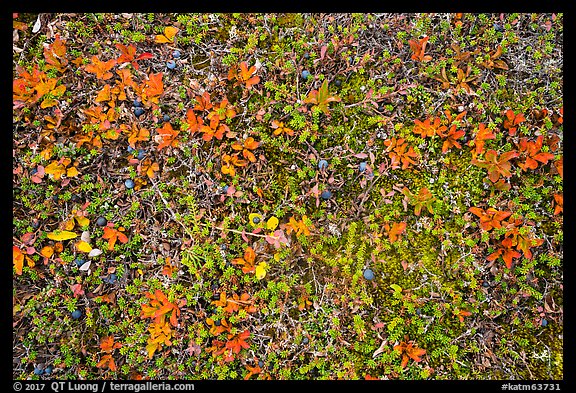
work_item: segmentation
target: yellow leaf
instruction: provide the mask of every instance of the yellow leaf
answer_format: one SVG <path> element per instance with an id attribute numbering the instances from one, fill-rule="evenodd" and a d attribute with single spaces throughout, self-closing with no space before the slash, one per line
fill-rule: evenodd
<path id="1" fill-rule="evenodd" d="M 68 168 L 67 173 L 66 172 L 67 177 L 73 177 L 77 176 L 79 172 L 78 171 L 75 166 L 70 168 Z"/>
<path id="2" fill-rule="evenodd" d="M 63 229 L 69 231 L 71 231 L 74 227 L 75 226 L 74 221 L 75 220 L 71 219 L 64 222 Z"/>
<path id="3" fill-rule="evenodd" d="M 47 234 L 47 237 L 52 240 L 60 241 L 72 239 L 77 237 L 77 234 L 73 232 L 62 230 L 56 230 Z"/>
<path id="4" fill-rule="evenodd" d="M 87 242 L 83 241 L 79 241 L 76 245 L 77 250 L 83 252 L 89 252 L 93 249 L 92 248 Z"/>
<path id="5" fill-rule="evenodd" d="M 57 161 L 53 161 L 53 162 L 45 167 L 45 173 L 53 175 L 55 180 L 59 180 L 62 175 L 66 172 L 65 167 Z"/>
<path id="6" fill-rule="evenodd" d="M 151 343 L 146 346 L 146 348 L 147 352 L 150 359 L 152 358 L 159 345 L 156 343 Z"/>
<path id="7" fill-rule="evenodd" d="M 88 226 L 90 222 L 91 221 L 87 218 L 83 216 L 75 216 L 76 220 L 81 227 Z"/>
<path id="8" fill-rule="evenodd" d="M 178 28 L 170 26 L 169 26 L 164 29 L 164 35 L 156 35 L 155 39 L 156 43 L 173 43 L 175 35 L 179 30 Z"/>
<path id="9" fill-rule="evenodd" d="M 267 229 L 274 231 L 278 225 L 279 221 L 275 216 L 271 216 L 267 222 Z"/>
<path id="10" fill-rule="evenodd" d="M 258 279 L 262 279 L 266 276 L 267 270 L 266 272 L 267 266 L 268 266 L 266 262 L 261 262 L 256 266 L 255 273 L 255 274 Z"/>

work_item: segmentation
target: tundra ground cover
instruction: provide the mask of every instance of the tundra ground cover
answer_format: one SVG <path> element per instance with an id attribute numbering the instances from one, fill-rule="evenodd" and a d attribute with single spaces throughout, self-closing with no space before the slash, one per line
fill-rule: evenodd
<path id="1" fill-rule="evenodd" d="M 563 379 L 563 14 L 450 14 L 87 14 L 13 14 L 13 378 L 25 379 Z"/>

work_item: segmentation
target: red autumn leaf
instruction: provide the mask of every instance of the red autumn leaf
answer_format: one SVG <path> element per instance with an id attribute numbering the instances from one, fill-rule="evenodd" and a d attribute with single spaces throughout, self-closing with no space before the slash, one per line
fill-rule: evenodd
<path id="1" fill-rule="evenodd" d="M 72 284 L 70 288 L 72 291 L 74 297 L 78 297 L 82 295 L 84 295 L 85 292 L 84 291 L 81 284 Z"/>

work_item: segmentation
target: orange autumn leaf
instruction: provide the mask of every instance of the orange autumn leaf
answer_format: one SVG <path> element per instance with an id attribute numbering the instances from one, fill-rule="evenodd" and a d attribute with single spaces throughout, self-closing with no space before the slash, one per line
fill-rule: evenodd
<path id="1" fill-rule="evenodd" d="M 118 64 L 130 63 L 137 71 L 139 68 L 139 64 L 136 62 L 139 60 L 152 58 L 154 56 L 150 53 L 146 52 L 136 56 L 136 47 L 133 45 L 126 46 L 117 42 L 116 48 L 120 50 L 121 54 L 116 60 Z"/>
<path id="2" fill-rule="evenodd" d="M 212 109 L 213 105 L 211 102 L 211 98 L 209 93 L 206 91 L 201 95 L 196 96 L 196 103 L 194 107 L 194 110 L 203 111 L 208 111 Z"/>
<path id="3" fill-rule="evenodd" d="M 273 134 L 275 136 L 279 136 L 283 134 L 285 134 L 289 136 L 294 136 L 295 132 L 291 129 L 285 126 L 284 123 L 276 120 L 271 121 L 271 127 L 274 129 Z"/>
<path id="4" fill-rule="evenodd" d="M 442 149 L 442 153 L 446 153 L 450 148 L 455 147 L 459 149 L 462 148 L 460 144 L 457 140 L 465 135 L 465 131 L 461 130 L 456 130 L 456 125 L 452 125 L 448 133 L 445 137 L 446 138 L 444 142 L 443 143 Z"/>
<path id="5" fill-rule="evenodd" d="M 487 169 L 489 179 L 495 184 L 501 176 L 504 178 L 509 178 L 512 176 L 510 160 L 519 156 L 519 152 L 513 151 L 504 152 L 499 157 L 496 151 L 491 149 L 487 151 L 483 160 L 472 158 L 471 163 L 482 168 Z"/>
<path id="6" fill-rule="evenodd" d="M 510 136 L 516 135 L 517 127 L 518 125 L 526 120 L 522 113 L 516 114 L 510 109 L 505 112 L 506 117 L 503 122 L 503 128 L 508 130 Z"/>
<path id="7" fill-rule="evenodd" d="M 156 176 L 156 172 L 158 172 L 160 168 L 158 163 L 151 160 L 152 159 L 147 158 L 145 160 L 141 161 L 137 168 L 139 174 L 141 175 L 145 175 L 149 178 L 152 179 Z"/>
<path id="8" fill-rule="evenodd" d="M 228 75 L 228 80 L 237 79 L 236 85 L 240 85 L 244 84 L 247 89 L 251 89 L 253 85 L 254 85 L 260 82 L 260 76 L 254 75 L 256 72 L 256 68 L 253 64 L 250 68 L 247 63 L 244 61 L 239 64 L 239 69 L 231 68 Z"/>
<path id="9" fill-rule="evenodd" d="M 100 349 L 105 352 L 111 352 L 115 349 L 122 347 L 122 343 L 115 343 L 114 337 L 112 336 L 103 337 L 100 343 Z"/>
<path id="10" fill-rule="evenodd" d="M 254 150 L 259 147 L 259 142 L 255 141 L 253 137 L 248 137 L 243 144 L 237 142 L 231 145 L 233 150 L 241 151 L 243 156 L 247 159 L 252 162 L 256 162 L 256 158 L 250 150 Z"/>
<path id="11" fill-rule="evenodd" d="M 554 166 L 558 172 L 558 173 L 563 180 L 563 157 L 562 157 L 554 162 Z"/>
<path id="12" fill-rule="evenodd" d="M 191 108 L 187 110 L 186 115 L 186 120 L 182 124 L 186 124 L 185 129 L 192 135 L 200 130 L 200 128 L 203 124 L 203 119 L 199 116 L 197 116 L 192 108 Z M 185 128 L 181 128 L 182 131 Z"/>
<path id="13" fill-rule="evenodd" d="M 501 221 L 502 221 L 513 213 L 504 211 L 499 211 L 493 208 L 489 208 L 485 210 L 477 207 L 470 207 L 468 211 L 480 218 L 479 224 L 481 229 L 488 231 L 494 228 L 498 229 L 502 227 Z"/>
<path id="14" fill-rule="evenodd" d="M 408 42 L 411 49 L 413 53 L 410 59 L 417 61 L 422 61 L 426 62 L 431 60 L 433 58 L 429 55 L 425 55 L 425 51 L 429 38 L 430 37 L 426 36 L 421 39 L 417 41 L 415 40 L 409 40 Z"/>
<path id="15" fill-rule="evenodd" d="M 243 348 L 247 349 L 249 348 L 249 344 L 244 340 L 246 340 L 250 337 L 250 333 L 247 329 L 226 342 L 226 348 L 230 349 L 233 353 L 238 354 L 241 350 Z"/>
<path id="16" fill-rule="evenodd" d="M 157 148 L 159 150 L 163 149 L 162 148 L 170 146 L 175 147 L 178 145 L 178 140 L 176 139 L 179 134 L 179 131 L 173 129 L 170 123 L 166 122 L 163 126 L 157 130 L 158 134 L 160 138 L 160 142 Z"/>
<path id="17" fill-rule="evenodd" d="M 415 165 L 417 164 L 416 160 L 420 157 L 413 149 L 413 147 L 408 145 L 403 138 L 398 139 L 394 138 L 388 139 L 383 143 L 387 146 L 386 153 L 387 151 L 391 160 L 391 165 L 392 169 L 396 169 L 400 168 L 400 162 L 402 165 L 402 170 L 408 169 L 411 165 Z"/>
<path id="18" fill-rule="evenodd" d="M 105 227 L 104 232 L 102 238 L 108 241 L 108 249 L 109 251 L 113 250 L 117 240 L 124 244 L 128 243 L 128 238 L 121 230 L 110 227 Z"/>
<path id="19" fill-rule="evenodd" d="M 117 370 L 114 359 L 113 359 L 112 355 L 108 354 L 104 354 L 101 359 L 96 365 L 96 367 L 101 368 L 105 368 L 106 366 L 109 370 L 113 372 Z"/>
<path id="20" fill-rule="evenodd" d="M 249 273 L 255 271 L 255 266 L 254 264 L 256 256 L 255 252 L 252 247 L 246 247 L 243 258 L 236 258 L 231 261 L 232 264 L 238 265 L 242 266 L 242 271 L 245 273 Z"/>
<path id="21" fill-rule="evenodd" d="M 47 64 L 46 69 L 54 69 L 63 73 L 68 63 L 68 61 L 65 56 L 66 54 L 66 50 L 65 41 L 62 41 L 59 34 L 56 35 L 54 42 L 46 47 L 44 47 L 43 53 Z"/>
<path id="22" fill-rule="evenodd" d="M 501 241 L 501 246 L 498 247 L 495 252 L 487 256 L 487 261 L 494 261 L 500 257 L 504 260 L 505 264 L 508 269 L 512 269 L 513 259 L 520 258 L 521 254 L 513 248 L 514 244 L 512 238 L 506 238 Z"/>
<path id="23" fill-rule="evenodd" d="M 13 246 L 13 264 L 17 275 L 22 275 L 22 272 L 24 263 L 24 259 L 25 257 L 21 250 L 16 246 Z"/>
<path id="24" fill-rule="evenodd" d="M 539 135 L 536 141 L 529 141 L 528 138 L 524 138 L 520 139 L 519 144 L 519 150 L 521 154 L 525 159 L 523 163 L 521 162 L 517 164 L 523 171 L 527 171 L 527 169 L 536 169 L 539 163 L 547 164 L 549 160 L 554 159 L 554 154 L 546 152 L 541 152 L 543 141 L 543 136 Z"/>
<path id="25" fill-rule="evenodd" d="M 448 129 L 445 125 L 441 125 L 441 120 L 438 116 L 434 118 L 429 118 L 424 121 L 416 120 L 414 121 L 415 125 L 413 131 L 414 133 L 419 135 L 423 138 L 427 137 L 431 137 L 435 135 L 440 135 Z"/>
<path id="26" fill-rule="evenodd" d="M 98 79 L 106 80 L 112 78 L 113 74 L 109 72 L 116 64 L 116 60 L 112 59 L 105 62 L 101 61 L 95 54 L 92 58 L 92 63 L 85 66 L 85 70 L 90 73 L 94 73 Z"/>
<path id="27" fill-rule="evenodd" d="M 179 30 L 178 28 L 171 26 L 169 26 L 164 28 L 164 34 L 158 35 L 155 36 L 155 42 L 158 43 L 167 43 L 171 44 L 174 43 L 174 39 Z"/>
<path id="28" fill-rule="evenodd" d="M 495 139 L 496 137 L 494 133 L 491 129 L 487 128 L 484 123 L 480 123 L 477 133 L 474 139 L 469 142 L 468 146 L 475 146 L 475 154 L 482 154 L 484 151 L 485 140 Z"/>
<path id="29" fill-rule="evenodd" d="M 150 132 L 145 128 L 139 128 L 139 127 L 136 123 L 132 123 L 132 128 L 129 134 L 128 138 L 128 142 L 130 147 L 135 148 L 136 146 L 136 142 L 141 141 L 145 141 L 149 140 L 150 134 Z"/>
<path id="30" fill-rule="evenodd" d="M 553 194 L 553 197 L 555 202 L 555 206 L 554 215 L 557 215 L 563 212 L 563 195 L 562 193 L 560 194 Z"/>
<path id="31" fill-rule="evenodd" d="M 147 105 L 147 104 L 152 103 L 158 104 L 160 96 L 163 94 L 164 90 L 163 77 L 163 73 L 161 72 L 156 74 L 150 73 L 146 82 L 142 90 L 142 102 Z"/>
<path id="32" fill-rule="evenodd" d="M 399 352 L 402 354 L 402 358 L 401 367 L 405 368 L 408 363 L 409 359 L 415 360 L 413 361 L 418 362 L 422 361 L 421 357 L 426 353 L 426 350 L 419 348 L 411 341 L 407 342 L 403 341 L 399 344 L 394 346 L 394 350 Z"/>
<path id="33" fill-rule="evenodd" d="M 398 223 L 392 223 L 391 227 L 387 222 L 384 227 L 388 233 L 388 236 L 391 243 L 393 243 L 400 239 L 400 235 L 405 231 L 407 224 L 406 222 L 402 222 Z"/>

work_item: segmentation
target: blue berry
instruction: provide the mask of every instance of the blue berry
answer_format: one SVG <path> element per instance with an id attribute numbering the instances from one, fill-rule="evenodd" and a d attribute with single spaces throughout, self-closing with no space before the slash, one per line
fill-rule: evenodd
<path id="1" fill-rule="evenodd" d="M 226 185 L 222 188 L 222 192 L 226 194 L 229 188 L 229 187 L 230 186 Z"/>
<path id="2" fill-rule="evenodd" d="M 309 339 L 308 337 L 304 337 L 302 341 L 303 344 L 308 344 L 309 340 Z"/>
<path id="3" fill-rule="evenodd" d="M 163 121 L 165 122 L 169 122 L 171 118 L 170 117 L 168 114 L 165 114 L 163 117 Z"/>
<path id="4" fill-rule="evenodd" d="M 321 170 L 325 170 L 328 166 L 328 162 L 325 160 L 323 159 L 318 162 L 318 168 Z"/>
<path id="5" fill-rule="evenodd" d="M 78 310 L 73 311 L 71 315 L 73 319 L 78 319 L 82 316 L 82 312 L 81 311 L 77 309 Z"/>
<path id="6" fill-rule="evenodd" d="M 131 189 L 134 188 L 135 184 L 133 180 L 131 179 L 127 179 L 124 183 L 124 184 L 127 189 Z"/>
<path id="7" fill-rule="evenodd" d="M 32 176 L 36 174 L 38 172 L 37 168 L 33 168 L 30 172 L 30 176 L 31 174 Z"/>
<path id="8" fill-rule="evenodd" d="M 503 32 L 505 31 L 504 27 L 500 24 L 498 23 L 494 23 L 494 29 L 498 32 Z"/>
<path id="9" fill-rule="evenodd" d="M 373 280 L 375 276 L 373 271 L 370 269 L 368 268 L 364 270 L 363 275 L 366 280 Z"/>
<path id="10" fill-rule="evenodd" d="M 96 224 L 101 227 L 103 227 L 107 225 L 107 219 L 101 216 L 97 219 Z"/>
<path id="11" fill-rule="evenodd" d="M 541 327 L 542 326 L 544 327 L 548 325 L 548 321 L 546 319 L 542 319 L 541 323 Z"/>
<path id="12" fill-rule="evenodd" d="M 335 79 L 335 81 L 334 82 L 337 87 L 340 87 L 342 83 L 343 82 L 339 79 Z"/>
<path id="13" fill-rule="evenodd" d="M 321 198 L 325 200 L 327 200 L 331 198 L 332 197 L 332 193 L 328 190 L 324 190 L 321 194 Z"/>
<path id="14" fill-rule="evenodd" d="M 170 61 L 167 61 L 166 65 L 168 69 L 175 69 L 176 65 L 176 63 L 172 60 L 168 60 Z"/>
<path id="15" fill-rule="evenodd" d="M 134 107 L 142 107 L 142 103 L 139 99 L 135 99 L 133 102 Z"/>
<path id="16" fill-rule="evenodd" d="M 307 70 L 303 70 L 301 75 L 303 79 L 306 79 L 311 75 L 309 71 Z"/>
<path id="17" fill-rule="evenodd" d="M 38 366 L 34 368 L 34 374 L 37 375 L 41 375 L 44 373 L 44 369 L 42 369 L 42 368 Z"/>
<path id="18" fill-rule="evenodd" d="M 52 370 L 53 370 L 52 366 L 47 366 L 44 370 L 44 374 L 46 375 L 51 374 Z"/>
<path id="19" fill-rule="evenodd" d="M 264 362 L 260 360 L 258 363 L 258 365 L 260 368 L 264 367 Z"/>
<path id="20" fill-rule="evenodd" d="M 259 222 L 261 221 L 259 217 L 253 217 L 252 222 L 255 224 L 261 223 Z"/>
<path id="21" fill-rule="evenodd" d="M 86 262 L 84 259 L 80 258 L 76 258 L 75 261 L 74 261 L 77 266 L 80 267 Z"/>
<path id="22" fill-rule="evenodd" d="M 142 160 L 145 156 L 146 154 L 145 150 L 141 149 L 139 150 L 138 151 L 137 158 L 138 160 Z"/>
<path id="23" fill-rule="evenodd" d="M 310 56 L 309 52 L 305 52 L 303 56 L 304 56 L 305 59 L 309 59 L 310 57 Z"/>
<path id="24" fill-rule="evenodd" d="M 114 284 L 117 278 L 117 275 L 114 273 L 113 273 L 108 276 L 108 277 L 103 280 L 104 281 L 110 284 Z"/>
<path id="25" fill-rule="evenodd" d="M 132 153 L 136 150 L 133 148 L 129 145 L 127 148 L 128 153 Z"/>
<path id="26" fill-rule="evenodd" d="M 140 107 L 136 107 L 134 110 L 134 114 L 138 117 L 139 117 L 145 113 L 144 109 Z"/>
<path id="27" fill-rule="evenodd" d="M 359 165 L 359 170 L 360 172 L 364 172 L 366 170 L 367 164 L 366 162 L 361 162 Z"/>
<path id="28" fill-rule="evenodd" d="M 180 58 L 181 54 L 179 50 L 174 50 L 172 54 L 173 57 L 177 59 Z"/>

